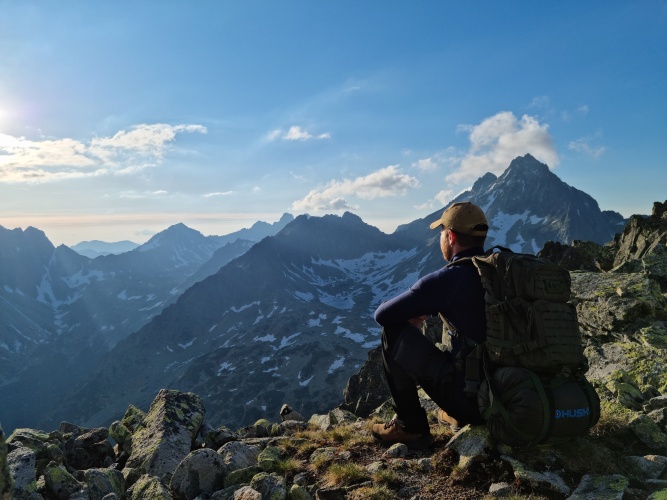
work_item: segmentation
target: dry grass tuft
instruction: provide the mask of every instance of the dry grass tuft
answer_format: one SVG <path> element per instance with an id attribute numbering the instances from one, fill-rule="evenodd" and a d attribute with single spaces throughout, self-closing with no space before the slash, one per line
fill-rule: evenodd
<path id="1" fill-rule="evenodd" d="M 357 464 L 347 462 L 349 463 L 335 463 L 331 464 L 324 474 L 322 479 L 323 483 L 326 487 L 336 487 L 347 486 L 369 480 L 370 476 L 366 469 Z"/>

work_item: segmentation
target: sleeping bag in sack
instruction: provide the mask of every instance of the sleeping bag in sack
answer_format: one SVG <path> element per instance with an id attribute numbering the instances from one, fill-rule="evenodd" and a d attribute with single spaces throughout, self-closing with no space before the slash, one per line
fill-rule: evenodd
<path id="1" fill-rule="evenodd" d="M 486 421 L 491 434 L 510 446 L 524 446 L 582 435 L 599 420 L 600 401 L 593 387 L 584 377 L 540 377 L 532 371 L 521 367 L 504 367 L 496 369 L 489 380 L 482 381 L 478 395 L 478 404 L 480 412 Z"/>

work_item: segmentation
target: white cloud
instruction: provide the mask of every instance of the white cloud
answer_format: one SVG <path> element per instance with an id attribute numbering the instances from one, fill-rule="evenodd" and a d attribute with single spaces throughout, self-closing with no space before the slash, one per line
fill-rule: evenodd
<path id="1" fill-rule="evenodd" d="M 364 199 L 402 195 L 409 189 L 416 188 L 419 184 L 418 179 L 402 173 L 396 166 L 389 166 L 365 176 L 353 179 L 335 180 L 330 181 L 326 186 L 312 190 L 302 199 L 295 201 L 292 205 L 292 210 L 305 211 L 339 210 L 353 208 L 343 197 L 351 195 Z"/>
<path id="2" fill-rule="evenodd" d="M 438 165 L 432 158 L 424 158 L 426 159 L 421 159 L 411 165 L 414 168 L 416 168 L 424 172 L 429 171 L 433 171 L 437 169 Z"/>
<path id="3" fill-rule="evenodd" d="M 568 145 L 568 149 L 581 153 L 585 154 L 597 160 L 607 149 L 605 146 L 595 147 L 590 144 L 595 138 L 586 137 L 571 141 Z"/>
<path id="4" fill-rule="evenodd" d="M 442 190 L 435 195 L 435 199 L 440 202 L 443 206 L 448 204 L 453 198 L 453 191 L 451 190 Z"/>
<path id="5" fill-rule="evenodd" d="M 294 125 L 289 128 L 287 132 L 285 132 L 281 129 L 276 129 L 270 132 L 266 137 L 268 141 L 273 141 L 280 139 L 287 141 L 305 141 L 315 139 L 321 140 L 322 139 L 330 139 L 331 135 L 328 133 L 323 133 L 318 135 L 314 135 L 302 127 Z"/>
<path id="6" fill-rule="evenodd" d="M 447 180 L 451 182 L 459 182 L 478 178 L 488 172 L 499 174 L 503 172 L 514 158 L 529 153 L 539 160 L 553 168 L 560 162 L 548 130 L 549 126 L 541 123 L 534 117 L 525 114 L 519 120 L 512 112 L 501 112 L 491 117 L 487 118 L 477 125 L 460 125 L 457 130 L 469 132 L 470 147 L 468 151 L 460 161 L 458 169 L 448 176 Z"/>
<path id="7" fill-rule="evenodd" d="M 214 192 L 208 193 L 203 195 L 203 197 L 208 198 L 212 197 L 225 196 L 231 195 L 234 192 L 232 191 L 226 191 L 224 192 Z"/>
<path id="8" fill-rule="evenodd" d="M 187 132 L 207 133 L 207 129 L 200 125 L 141 124 L 133 126 L 129 131 L 120 131 L 111 137 L 97 137 L 86 143 L 70 138 L 51 140 L 32 140 L 0 134 L 0 182 L 42 182 L 113 174 L 120 175 L 133 174 L 146 168 L 155 166 L 162 160 L 169 143 L 173 142 L 178 133 Z"/>
<path id="9" fill-rule="evenodd" d="M 154 191 L 146 191 L 142 192 L 130 191 L 121 192 L 119 196 L 125 199 L 144 199 L 160 197 L 168 194 L 168 192 L 164 190 L 158 190 Z"/>

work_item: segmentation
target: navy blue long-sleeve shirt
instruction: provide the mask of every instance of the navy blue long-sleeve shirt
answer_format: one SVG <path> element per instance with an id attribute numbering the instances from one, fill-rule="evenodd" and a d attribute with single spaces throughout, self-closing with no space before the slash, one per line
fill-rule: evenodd
<path id="1" fill-rule="evenodd" d="M 476 268 L 471 263 L 442 268 L 421 278 L 407 291 L 382 303 L 375 312 L 375 321 L 383 327 L 401 325 L 416 317 L 441 314 L 464 336 L 478 343 L 486 339 L 486 322 L 484 298 L 484 291 Z M 454 261 L 460 258 L 484 254 L 483 247 L 473 247 L 458 253 L 451 259 Z M 461 339 L 453 338 L 452 343 L 452 353 L 456 354 L 461 347 Z"/>

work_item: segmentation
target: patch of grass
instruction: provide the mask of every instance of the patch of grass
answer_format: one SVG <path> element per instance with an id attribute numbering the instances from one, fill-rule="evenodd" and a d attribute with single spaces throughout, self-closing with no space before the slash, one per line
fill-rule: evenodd
<path id="1" fill-rule="evenodd" d="M 348 463 L 335 463 L 330 466 L 323 475 L 322 481 L 326 487 L 336 487 L 347 486 L 365 481 L 370 479 L 369 473 L 362 467 L 354 463 Z"/>
<path id="2" fill-rule="evenodd" d="M 387 487 L 383 485 L 375 485 L 370 487 L 363 487 L 355 490 L 347 494 L 346 498 L 353 500 L 393 500 L 399 497 Z"/>
<path id="3" fill-rule="evenodd" d="M 629 420 L 633 417 L 635 413 L 624 407 L 615 399 L 610 401 L 602 401 L 600 418 L 597 424 L 589 431 L 591 436 L 598 438 L 602 438 L 608 436 L 617 434 L 620 431 L 627 428 Z"/>
<path id="4" fill-rule="evenodd" d="M 293 475 L 300 471 L 304 468 L 302 462 L 298 460 L 291 457 L 278 461 L 273 471 L 278 473 L 282 475 Z"/>
<path id="5" fill-rule="evenodd" d="M 387 469 L 383 469 L 373 473 L 372 478 L 373 482 L 379 485 L 387 485 L 398 484 L 402 481 L 398 476 L 393 470 Z"/>

